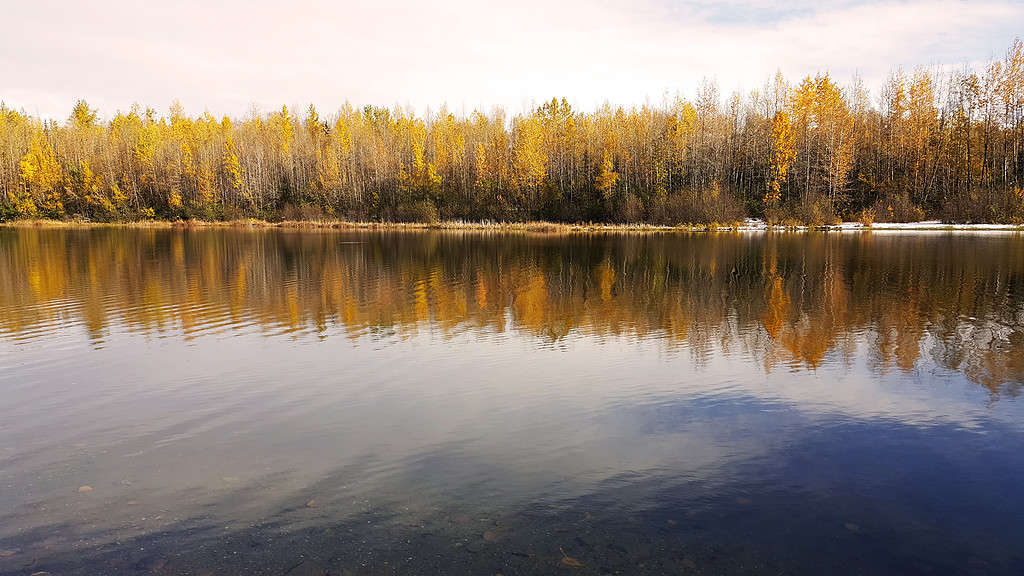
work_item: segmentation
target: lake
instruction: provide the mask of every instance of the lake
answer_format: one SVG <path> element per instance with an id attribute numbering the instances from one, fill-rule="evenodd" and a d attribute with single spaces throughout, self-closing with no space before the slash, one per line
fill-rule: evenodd
<path id="1" fill-rule="evenodd" d="M 0 574 L 380 575 L 384 574 L 1024 574 L 1024 235 L 936 232 L 608 234 L 553 235 L 440 231 L 302 231 L 278 229 L 0 229 Z"/>

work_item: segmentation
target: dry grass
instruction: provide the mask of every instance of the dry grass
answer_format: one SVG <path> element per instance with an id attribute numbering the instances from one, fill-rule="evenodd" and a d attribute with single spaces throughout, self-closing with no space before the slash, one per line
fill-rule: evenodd
<path id="1" fill-rule="evenodd" d="M 288 220 L 276 222 L 255 219 L 223 221 L 181 220 L 172 221 L 162 220 L 118 222 L 111 223 L 76 220 L 27 219 L 0 223 L 1 227 L 24 228 L 90 228 L 113 227 L 155 229 L 178 228 L 194 229 L 203 228 L 277 228 L 293 230 L 436 230 L 518 232 L 552 234 L 561 234 L 587 232 L 631 233 L 717 231 L 727 231 L 739 229 L 740 223 L 695 225 L 685 224 L 670 226 L 642 224 L 577 223 L 573 224 L 540 221 L 522 222 L 458 221 L 445 221 L 437 223 L 365 222 L 337 220 Z"/>

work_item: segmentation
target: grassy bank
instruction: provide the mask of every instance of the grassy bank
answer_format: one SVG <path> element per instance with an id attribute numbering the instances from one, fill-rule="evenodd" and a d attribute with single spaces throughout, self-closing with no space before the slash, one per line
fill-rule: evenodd
<path id="1" fill-rule="evenodd" d="M 867 224 L 854 222 L 817 226 L 794 225 L 770 225 L 758 220 L 747 220 L 742 222 L 702 224 L 684 224 L 668 226 L 650 224 L 564 223 L 537 221 L 528 222 L 448 221 L 433 223 L 393 222 L 365 222 L 338 220 L 297 220 L 269 221 L 256 219 L 223 221 L 187 220 L 153 220 L 114 222 L 93 222 L 82 220 L 20 219 L 0 223 L 0 227 L 13 228 L 88 228 L 187 229 L 217 228 L 255 229 L 325 230 L 391 230 L 395 231 L 434 230 L 511 232 L 564 234 L 569 233 L 617 232 L 622 233 L 657 232 L 661 233 L 735 231 L 798 231 L 819 230 L 842 231 L 1009 231 L 1024 232 L 1024 224 L 957 224 L 929 221 L 906 223 L 881 223 Z"/>
<path id="2" fill-rule="evenodd" d="M 447 221 L 435 223 L 395 222 L 364 222 L 337 220 L 300 220 L 269 221 L 256 219 L 221 221 L 187 220 L 156 220 L 113 222 L 92 222 L 80 220 L 21 219 L 0 223 L 0 226 L 12 228 L 81 228 L 114 227 L 163 229 L 168 228 L 267 228 L 321 230 L 453 230 L 512 231 L 543 233 L 560 233 L 606 231 L 637 232 L 704 231 L 713 230 L 736 230 L 745 228 L 744 223 L 666 226 L 643 224 L 562 223 L 540 221 L 530 222 L 495 222 Z"/>

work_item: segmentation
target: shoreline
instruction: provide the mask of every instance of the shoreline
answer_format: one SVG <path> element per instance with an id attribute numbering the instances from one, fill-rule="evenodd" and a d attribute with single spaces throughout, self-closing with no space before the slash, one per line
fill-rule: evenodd
<path id="1" fill-rule="evenodd" d="M 679 225 L 674 226 L 646 224 L 580 223 L 564 223 L 540 221 L 517 222 L 461 221 L 446 221 L 435 223 L 395 222 L 375 222 L 335 220 L 282 221 L 276 222 L 255 219 L 223 221 L 187 220 L 157 220 L 110 222 L 96 222 L 76 220 L 32 219 L 0 222 L 0 228 L 122 228 L 145 229 L 191 229 L 214 228 L 312 230 L 436 231 L 480 231 L 566 234 L 571 233 L 682 233 L 705 232 L 806 232 L 810 231 L 859 232 L 879 231 L 896 232 L 1024 232 L 1024 224 L 956 224 L 937 221 L 874 223 L 845 222 L 831 225 L 770 225 L 760 220 L 754 219 L 728 224 Z"/>

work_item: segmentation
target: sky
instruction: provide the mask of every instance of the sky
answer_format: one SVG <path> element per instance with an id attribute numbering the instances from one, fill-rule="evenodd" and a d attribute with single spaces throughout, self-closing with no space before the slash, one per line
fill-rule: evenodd
<path id="1" fill-rule="evenodd" d="M 0 0 L 0 11 L 7 21 L 0 39 L 0 98 L 9 106 L 46 117 L 65 118 L 76 100 L 84 97 L 105 118 L 136 103 L 165 111 L 176 100 L 190 113 L 241 116 L 254 109 L 268 111 L 286 105 L 303 109 L 311 103 L 328 113 L 344 103 L 410 107 L 421 113 L 444 106 L 458 114 L 500 106 L 515 114 L 554 96 L 565 97 L 578 108 L 592 109 L 606 102 L 616 105 L 657 104 L 678 94 L 690 98 L 705 79 L 715 79 L 723 94 L 760 88 L 778 69 L 792 80 L 827 71 L 843 83 L 858 74 L 870 88 L 877 88 L 894 67 L 976 65 L 1003 54 L 1024 28 L 1024 1 L 862 1 L 640 0 L 614 2 L 609 0 L 448 0 L 441 2 L 402 0 L 212 0 L 144 1 Z"/>

